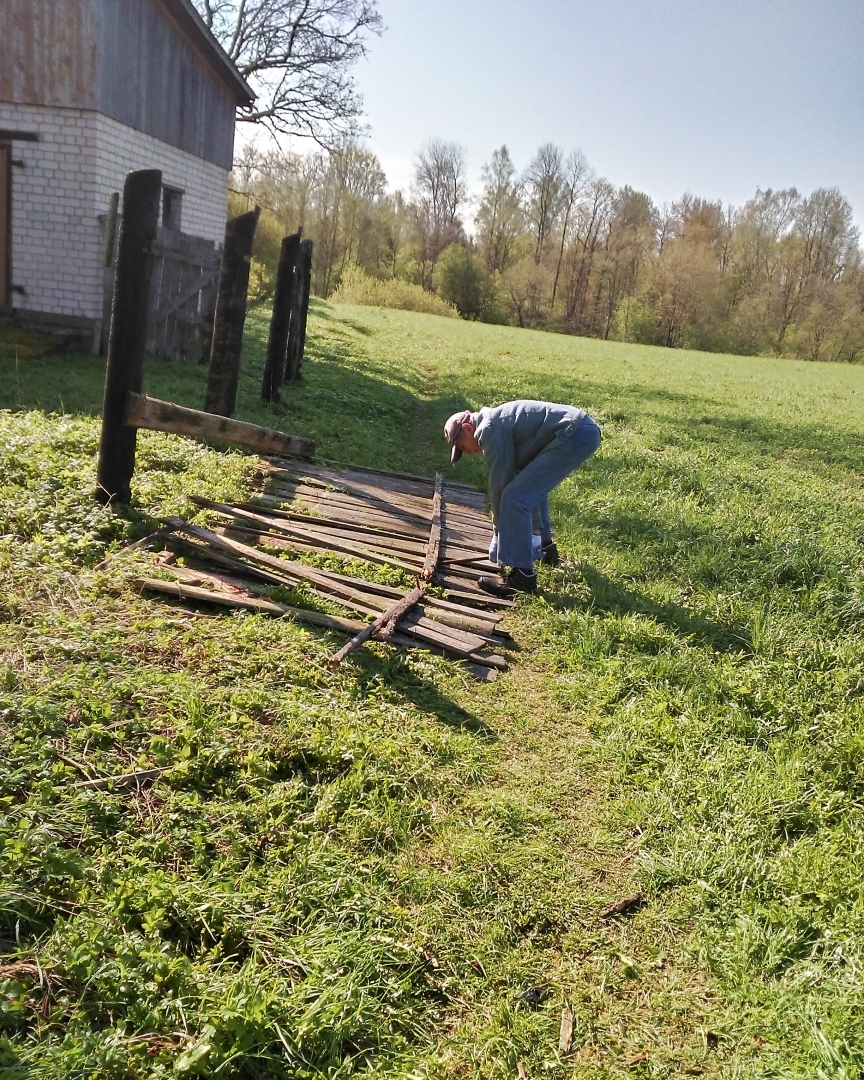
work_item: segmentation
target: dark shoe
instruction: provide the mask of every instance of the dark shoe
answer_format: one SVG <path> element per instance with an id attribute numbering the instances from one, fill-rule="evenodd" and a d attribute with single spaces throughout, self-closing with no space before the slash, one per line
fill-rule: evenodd
<path id="1" fill-rule="evenodd" d="M 542 544 L 542 551 L 541 562 L 546 565 L 553 566 L 557 566 L 560 562 L 560 558 L 559 551 L 553 539 Z"/>
<path id="2" fill-rule="evenodd" d="M 518 592 L 534 593 L 537 589 L 537 573 L 530 573 L 514 567 L 506 576 L 499 576 L 479 577 L 478 583 L 479 588 L 488 593 L 502 599 L 510 599 Z"/>

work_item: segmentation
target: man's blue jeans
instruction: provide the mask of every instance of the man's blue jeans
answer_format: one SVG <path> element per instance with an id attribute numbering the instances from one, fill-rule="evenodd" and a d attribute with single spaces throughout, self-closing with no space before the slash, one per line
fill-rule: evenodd
<path id="1" fill-rule="evenodd" d="M 539 529 L 543 540 L 548 542 L 552 538 L 548 499 L 549 493 L 565 478 L 595 453 L 601 442 L 600 428 L 591 417 L 585 416 L 565 429 L 504 488 L 500 499 L 498 527 L 499 540 L 498 559 L 501 564 L 528 570 L 532 568 L 531 536 L 534 528 Z"/>

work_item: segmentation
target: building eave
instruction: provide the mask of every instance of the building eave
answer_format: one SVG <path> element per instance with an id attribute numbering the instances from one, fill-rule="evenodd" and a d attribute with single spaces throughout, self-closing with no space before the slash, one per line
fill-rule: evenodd
<path id="1" fill-rule="evenodd" d="M 208 28 L 190 0 L 160 0 L 164 6 L 197 46 L 216 74 L 228 86 L 238 106 L 248 108 L 257 97 L 242 76 L 235 65 Z"/>

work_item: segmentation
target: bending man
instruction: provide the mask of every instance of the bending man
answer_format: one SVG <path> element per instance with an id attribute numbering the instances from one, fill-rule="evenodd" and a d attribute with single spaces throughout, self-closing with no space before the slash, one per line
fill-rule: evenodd
<path id="1" fill-rule="evenodd" d="M 489 485 L 492 516 L 497 535 L 497 563 L 510 571 L 497 576 L 480 578 L 478 583 L 483 590 L 506 599 L 518 591 L 535 592 L 537 577 L 533 568 L 532 535 L 535 528 L 540 532 L 543 561 L 553 565 L 560 561 L 552 535 L 548 503 L 548 493 L 595 452 L 602 441 L 599 425 L 584 411 L 571 406 L 532 400 L 518 400 L 493 408 L 485 407 L 474 413 L 467 410 L 452 415 L 445 424 L 444 434 L 451 447 L 451 461 L 455 464 L 464 453 L 482 453 L 489 472 Z"/>

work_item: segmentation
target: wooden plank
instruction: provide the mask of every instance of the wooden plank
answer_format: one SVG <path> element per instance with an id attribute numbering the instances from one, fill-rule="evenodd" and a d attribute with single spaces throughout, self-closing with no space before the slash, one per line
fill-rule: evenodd
<path id="1" fill-rule="evenodd" d="M 366 613 L 377 613 L 378 597 L 363 594 L 341 582 L 338 575 L 308 567 L 300 563 L 288 563 L 264 552 L 198 526 L 192 525 L 178 518 L 167 518 L 165 522 L 176 531 L 188 535 L 240 558 L 248 560 L 278 571 L 286 578 L 304 581 L 336 596 L 341 604 Z M 432 624 L 430 620 L 421 619 L 418 624 L 411 627 L 409 631 L 419 637 L 443 644 L 458 655 L 465 655 L 483 647 L 484 640 L 476 635 Z"/>
<path id="2" fill-rule="evenodd" d="M 12 201 L 11 162 L 12 147 L 8 144 L 0 144 L 0 307 L 11 307 L 11 267 L 12 263 L 11 206 Z"/>
<path id="3" fill-rule="evenodd" d="M 265 446 L 279 447 L 279 453 L 312 456 L 315 450 L 314 440 L 296 436 L 218 415 L 176 405 L 172 403 L 130 392 L 127 396 L 124 423 L 130 427 L 165 431 L 202 439 L 242 445 L 261 451 Z"/>
<path id="4" fill-rule="evenodd" d="M 434 575 L 439 559 L 441 540 L 442 496 L 443 477 L 437 472 L 435 480 L 435 490 L 432 508 L 432 521 L 425 559 L 420 575 L 422 580 L 430 581 Z"/>
<path id="5" fill-rule="evenodd" d="M 381 543 L 377 545 L 354 543 L 348 533 L 348 539 L 343 539 L 339 533 L 321 533 L 316 530 L 308 530 L 285 523 L 257 524 L 250 522 L 243 526 L 237 521 L 235 527 L 270 538 L 278 537 L 290 542 L 289 546 L 297 543 L 302 549 L 331 551 L 375 564 L 390 566 L 416 575 L 422 564 L 412 553 L 400 552 L 396 547 L 396 556 Z"/>
<path id="6" fill-rule="evenodd" d="M 566 1054 L 570 1052 L 572 1044 L 574 1025 L 574 1016 L 572 1008 L 569 1003 L 565 1003 L 562 1009 L 559 1037 L 559 1051 Z"/>
<path id="7" fill-rule="evenodd" d="M 503 616 L 497 613 L 463 605 L 428 595 L 423 600 L 423 608 L 435 607 L 481 621 L 489 625 L 490 629 L 502 620 Z M 398 598 L 404 595 L 404 590 L 375 581 L 371 581 L 343 574 L 338 576 L 340 581 L 386 597 Z M 235 533 L 260 537 L 261 534 L 238 528 L 224 529 L 225 534 Z M 479 599 L 486 598 L 487 594 L 478 594 Z M 498 603 L 493 598 L 489 597 L 491 602 Z M 245 565 L 238 562 L 238 566 Z"/>
<path id="8" fill-rule="evenodd" d="M 386 638 L 392 634 L 398 620 L 408 612 L 424 594 L 427 586 L 423 584 L 413 590 L 375 619 L 372 623 L 357 634 L 336 653 L 331 658 L 328 665 L 331 670 L 335 670 L 346 657 L 377 633 L 382 633 Z"/>
<path id="9" fill-rule="evenodd" d="M 189 499 L 199 505 L 230 517 L 262 526 L 264 530 L 274 530 L 290 536 L 295 536 L 309 544 L 329 550 L 344 552 L 377 564 L 388 565 L 414 573 L 417 568 L 417 563 L 411 563 L 386 553 L 378 554 L 367 546 L 345 541 L 339 541 L 328 537 L 320 538 L 311 530 L 283 523 L 269 521 L 261 515 L 227 504 L 221 504 L 193 495 Z"/>
<path id="10" fill-rule="evenodd" d="M 109 201 L 103 236 L 103 243 L 101 263 L 103 267 L 109 267 L 113 262 L 116 231 L 120 196 L 120 192 L 113 192 L 109 197 Z"/>
<path id="11" fill-rule="evenodd" d="M 201 290 L 217 278 L 218 273 L 218 269 L 208 269 L 197 275 L 190 285 L 178 290 L 173 297 L 163 302 L 160 296 L 159 307 L 151 313 L 148 322 L 148 328 L 155 326 L 160 322 L 166 320 L 191 300 L 197 297 Z M 178 284 L 181 279 L 178 274 Z"/>
<path id="12" fill-rule="evenodd" d="M 334 466 L 339 469 L 356 473 L 418 482 L 432 486 L 434 485 L 434 479 L 413 474 L 377 469 L 366 466 L 358 466 L 326 458 L 321 460 L 326 466 Z M 464 489 L 468 492 L 483 496 L 473 486 L 467 483 L 453 480 L 448 480 L 445 486 L 460 489 Z"/>
<path id="13" fill-rule="evenodd" d="M 280 617 L 286 617 L 320 627 L 348 632 L 353 632 L 363 625 L 355 621 L 324 613 L 277 603 L 256 597 L 197 587 L 177 581 L 136 576 L 131 583 L 136 587 L 171 596 L 230 607 L 247 609 Z"/>
<path id="14" fill-rule="evenodd" d="M 329 516 L 336 520 L 346 520 L 376 527 L 392 533 L 400 533 L 410 538 L 421 538 L 424 545 L 428 536 L 429 522 L 411 515 L 398 515 L 375 509 L 359 500 L 350 502 L 340 497 L 331 498 L 306 491 L 287 491 L 283 488 L 272 488 L 268 484 L 264 497 L 278 499 L 281 506 L 291 505 L 304 507 Z"/>

